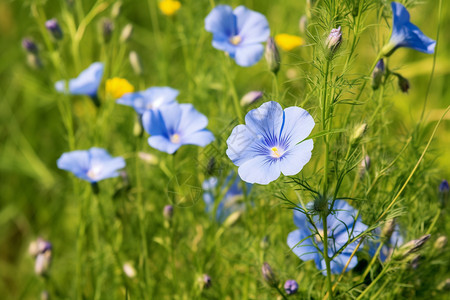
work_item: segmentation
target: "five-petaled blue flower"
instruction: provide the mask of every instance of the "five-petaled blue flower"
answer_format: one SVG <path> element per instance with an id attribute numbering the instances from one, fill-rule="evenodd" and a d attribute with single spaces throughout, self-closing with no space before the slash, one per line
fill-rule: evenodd
<path id="1" fill-rule="evenodd" d="M 133 107 L 138 114 L 141 115 L 148 110 L 157 109 L 164 105 L 171 104 L 175 102 L 178 95 L 179 91 L 169 87 L 151 87 L 146 90 L 132 93 L 128 93 L 124 95 L 116 101 L 119 104 L 125 105 Z"/>
<path id="2" fill-rule="evenodd" d="M 429 54 L 434 53 L 436 42 L 422 33 L 422 31 L 415 25 L 410 22 L 410 15 L 406 8 L 401 4 L 396 2 L 392 2 L 391 6 L 393 14 L 393 25 L 392 34 L 389 43 L 382 49 L 384 56 L 390 56 L 398 47 L 405 47 Z"/>
<path id="3" fill-rule="evenodd" d="M 245 183 L 245 191 L 247 195 L 250 191 L 252 185 L 242 181 L 240 177 L 232 172 L 226 179 L 219 193 L 222 197 L 216 209 L 216 220 L 220 223 L 226 220 L 226 218 L 234 212 L 239 211 L 243 211 L 245 208 L 245 203 L 241 202 L 244 196 L 244 185 Z M 215 202 L 215 197 L 217 190 L 218 181 L 217 177 L 212 177 L 205 180 L 202 185 L 204 191 L 203 195 L 203 199 L 206 205 L 206 212 L 213 214 Z M 234 181 L 230 183 L 234 176 L 235 176 Z"/>
<path id="4" fill-rule="evenodd" d="M 61 169 L 72 172 L 77 177 L 92 183 L 95 183 L 101 180 L 119 176 L 119 170 L 125 167 L 125 160 L 121 157 L 112 157 L 105 149 L 93 147 L 88 150 L 79 150 L 65 153 L 58 159 L 57 164 L 58 168 Z"/>
<path id="5" fill-rule="evenodd" d="M 69 93 L 73 95 L 86 95 L 92 98 L 97 98 L 97 91 L 102 79 L 104 68 L 103 63 L 97 62 L 91 64 L 88 68 L 81 72 L 77 78 L 71 79 L 69 81 L 68 88 L 67 90 L 66 84 L 67 84 L 66 80 L 61 80 L 55 83 L 55 89 L 60 92 L 65 93 Z"/>
<path id="6" fill-rule="evenodd" d="M 404 239 L 400 232 L 400 228 L 398 224 L 396 224 L 392 233 L 388 241 L 384 243 L 384 244 L 380 250 L 379 257 L 379 259 L 383 262 L 385 262 L 388 257 L 390 257 L 395 248 L 399 247 L 404 244 Z M 378 241 L 370 243 L 369 254 L 369 255 L 374 256 L 380 244 L 379 239 Z M 375 234 L 379 236 L 382 232 L 380 228 L 376 228 L 374 231 Z"/>
<path id="7" fill-rule="evenodd" d="M 229 56 L 235 60 L 238 65 L 245 67 L 253 65 L 261 59 L 264 49 L 262 43 L 266 41 L 270 35 L 270 31 L 268 22 L 264 15 L 249 9 L 243 6 L 239 6 L 233 10 L 229 5 L 217 5 L 205 19 L 205 29 L 213 34 L 213 39 L 212 44 L 214 48 L 227 52 Z"/>
<path id="8" fill-rule="evenodd" d="M 208 119 L 204 115 L 200 113 L 190 104 L 183 104 L 173 103 L 173 104 L 161 106 L 158 110 L 147 110 L 142 116 L 143 127 L 150 135 L 148 142 L 150 146 L 161 151 L 173 154 L 180 146 L 188 144 L 202 146 L 206 146 L 214 140 L 213 134 L 205 128 L 208 123 Z"/>
<path id="9" fill-rule="evenodd" d="M 228 148 L 226 153 L 235 165 L 239 167 L 238 172 L 242 180 L 251 183 L 267 184 L 275 180 L 280 176 L 280 172 L 287 176 L 295 175 L 300 172 L 304 165 L 310 160 L 314 142 L 310 139 L 305 141 L 315 124 L 313 119 L 307 111 L 299 107 L 289 107 L 284 110 L 277 102 L 271 101 L 263 104 L 258 108 L 248 112 L 245 118 L 245 125 L 239 125 L 235 127 L 227 141 Z"/>
<path id="10" fill-rule="evenodd" d="M 333 209 L 333 213 L 329 214 L 327 218 L 328 256 L 333 257 L 343 247 L 345 247 L 342 252 L 332 259 L 330 263 L 332 273 L 337 274 L 343 271 L 343 269 L 359 241 L 355 241 L 345 246 L 347 242 L 366 230 L 367 226 L 363 224 L 360 217 L 356 218 L 358 212 L 344 200 L 336 200 Z M 309 221 L 307 215 L 295 209 L 294 214 L 294 222 L 298 229 L 288 234 L 287 243 L 294 253 L 303 261 L 314 260 L 316 267 L 320 270 L 324 270 L 322 275 L 326 275 L 326 266 L 325 261 L 321 253 L 324 249 L 323 242 L 324 233 L 323 223 L 318 214 L 311 217 L 318 232 L 316 232 L 314 227 Z M 357 263 L 357 259 L 354 255 L 347 268 L 347 271 L 355 267 Z"/>

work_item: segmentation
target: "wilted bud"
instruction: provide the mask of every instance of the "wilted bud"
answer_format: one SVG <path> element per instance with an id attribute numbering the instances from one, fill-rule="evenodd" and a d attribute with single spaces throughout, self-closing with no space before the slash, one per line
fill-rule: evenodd
<path id="1" fill-rule="evenodd" d="M 403 93 L 407 93 L 408 92 L 410 88 L 410 84 L 408 80 L 400 74 L 396 73 L 395 75 L 397 76 L 398 80 L 398 85 L 400 89 Z"/>
<path id="2" fill-rule="evenodd" d="M 371 80 L 372 78 L 372 86 L 373 90 L 377 90 L 381 84 L 382 82 L 383 77 L 385 73 L 385 69 L 384 60 L 382 59 L 380 59 L 377 63 L 372 73 Z"/>
<path id="3" fill-rule="evenodd" d="M 365 133 L 367 128 L 367 124 L 363 123 L 364 124 L 361 124 L 357 127 L 356 128 L 353 133 L 351 137 L 350 136 L 350 141 L 353 143 L 355 143 L 359 141 L 363 136 Z"/>
<path id="4" fill-rule="evenodd" d="M 276 276 L 270 266 L 267 262 L 264 262 L 262 268 L 262 274 L 264 279 L 270 286 L 275 287 L 278 285 L 278 280 Z"/>
<path id="5" fill-rule="evenodd" d="M 342 35 L 341 26 L 340 26 L 336 29 L 332 29 L 326 40 L 326 46 L 328 49 L 330 53 L 330 55 L 334 54 L 339 47 L 342 41 Z"/>
<path id="6" fill-rule="evenodd" d="M 263 97 L 263 92 L 261 91 L 250 91 L 241 98 L 240 105 L 242 106 L 246 106 L 254 103 Z"/>
<path id="7" fill-rule="evenodd" d="M 382 230 L 381 237 L 386 241 L 388 241 L 391 237 L 395 229 L 395 219 L 389 219 L 385 224 Z"/>
<path id="8" fill-rule="evenodd" d="M 117 3 L 116 1 L 112 7 L 111 12 L 111 16 L 113 19 L 117 18 L 120 14 L 122 6 L 122 1 L 117 1 Z"/>
<path id="9" fill-rule="evenodd" d="M 428 234 L 423 236 L 418 239 L 410 241 L 399 248 L 398 252 L 395 254 L 394 259 L 399 260 L 407 258 L 410 254 L 414 253 L 420 250 L 426 242 L 427 242 L 431 235 L 429 234 Z"/>
<path id="10" fill-rule="evenodd" d="M 299 23 L 299 29 L 302 34 L 305 34 L 307 30 L 307 26 L 308 20 L 306 15 L 304 15 L 300 18 Z"/>
<path id="11" fill-rule="evenodd" d="M 163 212 L 164 218 L 167 220 L 169 220 L 173 217 L 173 213 L 174 209 L 172 205 L 166 205 L 164 208 Z"/>
<path id="12" fill-rule="evenodd" d="M 127 24 L 123 29 L 121 33 L 120 40 L 121 44 L 122 43 L 128 42 L 132 35 L 133 31 L 133 25 L 131 24 Z"/>
<path id="13" fill-rule="evenodd" d="M 267 235 L 261 240 L 260 245 L 261 249 L 264 250 L 268 249 L 270 245 L 269 235 L 268 237 Z"/>
<path id="14" fill-rule="evenodd" d="M 40 276 L 47 274 L 48 271 L 50 266 L 52 255 L 52 250 L 48 250 L 44 252 L 37 255 L 35 261 L 35 273 L 38 275 L 42 275 Z"/>
<path id="15" fill-rule="evenodd" d="M 441 236 L 435 241 L 434 246 L 434 248 L 437 250 L 442 250 L 446 245 L 448 241 L 447 237 L 445 236 Z"/>
<path id="16" fill-rule="evenodd" d="M 287 295 L 291 295 L 296 293 L 298 290 L 298 285 L 296 281 L 294 280 L 287 280 L 284 285 L 284 288 Z"/>
<path id="17" fill-rule="evenodd" d="M 58 40 L 62 39 L 63 35 L 62 29 L 61 28 L 57 20 L 57 19 L 53 18 L 55 19 L 51 19 L 45 22 L 45 26 L 54 39 Z"/>
<path id="18" fill-rule="evenodd" d="M 138 155 L 139 158 L 145 162 L 151 165 L 155 165 L 158 164 L 158 158 L 154 155 L 149 153 L 143 152 L 139 152 Z"/>
<path id="19" fill-rule="evenodd" d="M 129 60 L 134 72 L 138 75 L 142 75 L 143 71 L 142 65 L 138 54 L 134 51 L 131 51 L 129 55 Z"/>
<path id="20" fill-rule="evenodd" d="M 132 264 L 130 262 L 126 262 L 123 266 L 123 270 L 126 276 L 130 278 L 134 278 L 136 275 L 136 271 Z"/>
<path id="21" fill-rule="evenodd" d="M 106 18 L 101 20 L 100 27 L 103 40 L 107 44 L 110 40 L 111 39 L 114 28 L 114 23 L 109 19 Z"/>
<path id="22" fill-rule="evenodd" d="M 447 278 L 447 279 L 440 283 L 437 288 L 438 288 L 439 291 L 450 291 L 450 278 Z"/>
<path id="23" fill-rule="evenodd" d="M 444 179 L 440 184 L 439 187 L 439 199 L 442 207 L 444 207 L 448 201 L 450 187 L 448 181 Z"/>
<path id="24" fill-rule="evenodd" d="M 32 39 L 28 38 L 24 38 L 22 41 L 22 45 L 23 49 L 29 53 L 36 54 L 38 53 L 38 48 L 34 41 Z"/>
<path id="25" fill-rule="evenodd" d="M 280 68 L 280 63 L 281 61 L 278 49 L 274 40 L 273 37 L 269 37 L 269 38 L 266 43 L 265 52 L 265 58 L 267 62 L 270 71 L 274 73 L 276 75 Z"/>
<path id="26" fill-rule="evenodd" d="M 203 288 L 210 288 L 212 284 L 212 282 L 211 277 L 207 274 L 203 274 L 202 276 Z"/>

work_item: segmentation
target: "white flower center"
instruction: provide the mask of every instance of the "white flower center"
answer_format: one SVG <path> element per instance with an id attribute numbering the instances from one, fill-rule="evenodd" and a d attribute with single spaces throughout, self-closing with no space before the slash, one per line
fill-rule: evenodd
<path id="1" fill-rule="evenodd" d="M 180 135 L 176 133 L 170 136 L 170 140 L 171 142 L 176 144 L 180 143 Z"/>
<path id="2" fill-rule="evenodd" d="M 88 170 L 87 175 L 90 178 L 94 180 L 97 179 L 100 174 L 102 170 L 102 167 L 99 165 L 95 166 L 93 166 Z"/>

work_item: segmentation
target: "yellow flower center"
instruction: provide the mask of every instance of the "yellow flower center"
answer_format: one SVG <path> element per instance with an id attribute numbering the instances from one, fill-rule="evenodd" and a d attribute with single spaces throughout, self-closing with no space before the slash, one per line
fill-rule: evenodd
<path id="1" fill-rule="evenodd" d="M 94 180 L 97 179 L 101 171 L 101 167 L 99 166 L 94 166 L 87 172 L 87 176 L 92 179 Z"/>
<path id="2" fill-rule="evenodd" d="M 181 7 L 181 3 L 179 1 L 169 0 L 164 0 L 159 2 L 159 8 L 163 14 L 167 16 L 171 16 L 175 14 Z"/>
<path id="3" fill-rule="evenodd" d="M 105 89 L 106 87 L 106 93 L 112 97 L 116 99 L 117 99 L 123 96 L 124 94 L 134 92 L 134 86 L 130 84 L 127 80 L 122 78 L 115 77 L 111 79 L 107 79 Z"/>
<path id="4" fill-rule="evenodd" d="M 172 136 L 171 134 L 170 140 L 171 142 L 176 144 L 180 143 L 180 138 L 179 134 L 173 134 Z"/>
<path id="5" fill-rule="evenodd" d="M 242 38 L 238 35 L 234 35 L 236 36 L 231 37 L 229 41 L 230 41 L 230 43 L 234 45 L 238 45 L 242 40 Z"/>
<path id="6" fill-rule="evenodd" d="M 301 37 L 293 35 L 285 34 L 277 34 L 275 37 L 275 41 L 278 46 L 285 51 L 289 51 L 297 47 L 301 46 L 305 44 L 305 42 Z"/>
<path id="7" fill-rule="evenodd" d="M 276 158 L 280 158 L 282 154 L 278 148 L 279 147 L 272 147 L 271 149 L 272 153 L 272 157 Z"/>

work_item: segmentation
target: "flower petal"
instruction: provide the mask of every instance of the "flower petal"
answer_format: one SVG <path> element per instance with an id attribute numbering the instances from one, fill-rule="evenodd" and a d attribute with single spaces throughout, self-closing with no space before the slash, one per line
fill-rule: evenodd
<path id="1" fill-rule="evenodd" d="M 80 73 L 78 77 L 73 79 L 69 80 L 69 93 L 75 95 L 81 95 L 96 96 L 98 88 L 102 79 L 104 66 L 103 63 L 95 62 L 86 69 Z M 60 92 L 67 93 L 66 86 L 66 81 L 62 80 L 55 83 L 55 89 Z"/>
<path id="2" fill-rule="evenodd" d="M 241 179 L 249 183 L 256 183 L 265 185 L 275 180 L 279 177 L 280 173 L 280 169 L 279 165 L 276 161 L 271 159 L 264 156 L 258 156 L 246 161 L 239 167 L 238 172 Z"/>
<path id="3" fill-rule="evenodd" d="M 261 58 L 263 56 L 264 48 L 262 44 L 253 44 L 249 45 L 244 45 L 236 47 L 235 50 L 234 58 L 237 64 L 243 67 L 246 67 L 251 66 L 257 63 Z"/>
<path id="4" fill-rule="evenodd" d="M 254 132 L 250 131 L 246 125 L 239 125 L 235 127 L 227 140 L 227 147 L 226 153 L 232 162 L 237 166 L 239 166 L 246 161 L 254 157 L 254 154 L 251 147 L 255 140 L 257 140 L 257 136 Z"/>
<path id="5" fill-rule="evenodd" d="M 319 260 L 320 262 L 321 257 L 317 249 L 314 245 L 311 238 L 307 238 L 312 234 L 305 228 L 301 228 L 294 231 L 290 232 L 287 238 L 287 243 L 294 253 L 296 255 L 303 261 L 314 260 Z"/>
<path id="6" fill-rule="evenodd" d="M 237 31 L 236 30 L 236 18 L 233 12 L 231 7 L 227 5 L 217 5 L 208 15 L 205 19 L 205 27 L 206 31 L 213 33 L 214 39 L 225 40 L 235 35 Z"/>
<path id="7" fill-rule="evenodd" d="M 281 136 L 281 140 L 285 143 L 289 144 L 292 146 L 300 142 L 308 137 L 315 125 L 314 119 L 312 117 L 307 111 L 299 107 L 289 107 L 284 110 L 285 116 L 285 122 Z"/>
<path id="8" fill-rule="evenodd" d="M 180 104 L 179 106 L 181 110 L 181 114 L 180 121 L 178 126 L 179 130 L 178 132 L 183 135 L 188 135 L 195 132 L 203 129 L 207 126 L 208 122 L 207 117 L 199 112 L 194 108 L 192 104 Z"/>
<path id="9" fill-rule="evenodd" d="M 298 174 L 302 169 L 309 161 L 311 158 L 312 153 L 311 152 L 313 148 L 313 141 L 310 139 L 296 145 L 288 150 L 281 159 L 279 163 L 280 163 L 280 169 L 282 173 L 286 176 L 290 176 Z"/>
<path id="10" fill-rule="evenodd" d="M 163 137 L 165 136 L 154 135 L 156 136 L 151 136 L 148 138 L 148 142 L 150 146 L 160 151 L 165 152 L 169 154 L 172 154 L 183 144 L 177 143 L 176 144 L 171 142 L 170 139 Z"/>
<path id="11" fill-rule="evenodd" d="M 270 30 L 268 22 L 265 16 L 258 12 L 253 11 L 249 9 L 244 6 L 237 6 L 233 12 L 236 16 L 237 22 L 237 28 L 239 36 L 242 38 L 242 44 L 247 45 L 265 42 L 268 38 L 270 34 Z"/>
<path id="12" fill-rule="evenodd" d="M 281 105 L 274 101 L 270 101 L 263 104 L 258 108 L 249 111 L 245 117 L 245 122 L 249 131 L 254 132 L 255 135 L 260 135 L 268 139 L 277 138 L 279 137 L 282 127 L 284 123 L 284 113 Z"/>
<path id="13" fill-rule="evenodd" d="M 63 170 L 70 171 L 78 177 L 85 173 L 89 168 L 89 162 L 90 160 L 88 151 L 82 150 L 78 150 L 70 152 L 66 153 L 63 153 L 59 159 L 57 160 L 57 164 L 58 168 Z"/>
<path id="14" fill-rule="evenodd" d="M 184 144 L 197 145 L 203 147 L 215 140 L 214 135 L 208 130 L 205 129 L 191 133 L 188 135 L 183 135 L 181 139 L 181 143 Z"/>

